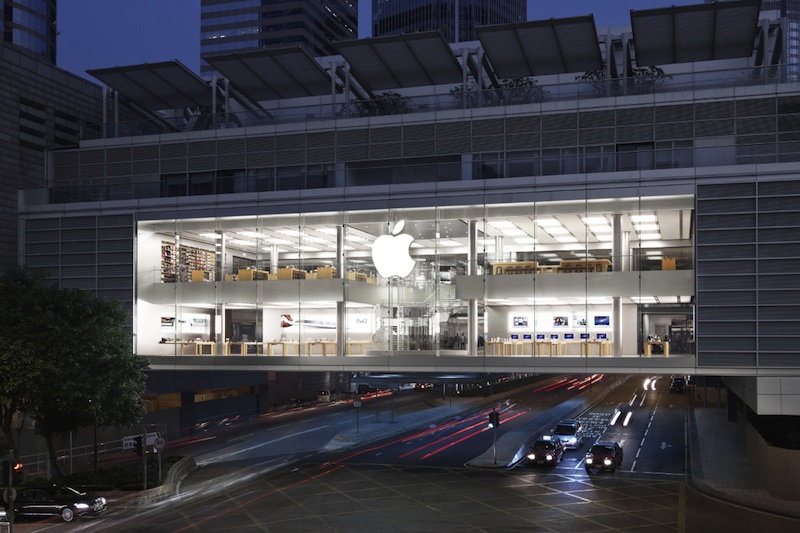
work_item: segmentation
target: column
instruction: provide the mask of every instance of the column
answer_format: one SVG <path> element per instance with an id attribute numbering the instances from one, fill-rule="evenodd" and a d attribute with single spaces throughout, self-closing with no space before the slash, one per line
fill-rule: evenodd
<path id="1" fill-rule="evenodd" d="M 468 356 L 477 356 L 478 334 L 478 303 L 477 299 L 468 299 L 468 328 L 466 348 Z M 477 220 L 469 220 L 468 227 L 468 243 L 467 276 L 473 276 L 477 275 Z"/>
<path id="2" fill-rule="evenodd" d="M 627 239 L 629 239 L 629 233 L 622 231 L 622 216 L 619 212 L 612 215 L 612 230 L 613 234 L 612 249 L 612 263 L 614 272 L 623 272 L 630 269 L 630 260 Z M 619 296 L 612 296 L 612 350 L 613 355 L 618 356 L 622 355 L 622 298 Z"/>
<path id="3" fill-rule="evenodd" d="M 345 281 L 342 282 L 342 299 L 336 303 L 336 355 L 343 356 L 347 355 L 346 349 L 347 345 L 346 311 L 347 291 L 347 285 Z M 346 234 L 346 229 L 344 225 L 337 226 L 336 243 L 336 275 L 337 279 L 346 280 L 345 250 Z"/>
<path id="4" fill-rule="evenodd" d="M 278 245 L 274 244 L 270 246 L 270 273 L 277 275 L 279 266 L 278 267 L 279 260 Z"/>

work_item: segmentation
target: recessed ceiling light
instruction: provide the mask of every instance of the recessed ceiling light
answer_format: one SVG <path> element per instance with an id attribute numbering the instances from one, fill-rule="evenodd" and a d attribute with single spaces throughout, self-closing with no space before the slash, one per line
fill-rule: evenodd
<path id="1" fill-rule="evenodd" d="M 546 232 L 552 235 L 561 235 L 570 234 L 569 230 L 563 227 L 558 226 L 560 227 L 549 227 L 545 229 Z"/>
<path id="2" fill-rule="evenodd" d="M 257 239 L 261 239 L 265 238 L 265 235 L 258 232 L 250 231 L 243 231 L 241 232 L 237 232 L 239 236 L 240 235 L 246 237 Z"/>
<path id="3" fill-rule="evenodd" d="M 300 237 L 299 236 L 303 235 L 303 233 L 299 231 L 287 229 L 277 230 L 278 233 L 290 236 Z"/>
<path id="4" fill-rule="evenodd" d="M 560 243 L 577 243 L 578 239 L 574 237 L 570 236 L 556 236 L 555 240 Z"/>
<path id="5" fill-rule="evenodd" d="M 593 217 L 585 217 L 581 219 L 584 224 L 588 226 L 595 225 L 608 225 L 608 220 L 603 216 L 595 216 Z"/>
<path id="6" fill-rule="evenodd" d="M 494 227 L 499 229 L 502 228 L 511 228 L 515 227 L 515 224 L 509 221 L 505 220 L 498 220 L 494 221 L 488 221 L 488 225 L 489 224 Z"/>
<path id="7" fill-rule="evenodd" d="M 520 238 L 514 239 L 515 242 L 519 244 L 536 244 L 537 242 L 538 241 L 534 238 L 528 237 L 522 237 L 524 238 Z"/>
<path id="8" fill-rule="evenodd" d="M 438 243 L 440 246 L 447 247 L 457 247 L 462 245 L 458 243 L 458 242 L 450 240 L 439 240 Z"/>
<path id="9" fill-rule="evenodd" d="M 535 222 L 541 227 L 546 227 L 561 226 L 561 224 L 558 220 L 553 218 L 548 218 L 550 219 L 537 219 Z"/>
<path id="10" fill-rule="evenodd" d="M 504 235 L 509 236 L 522 236 L 527 235 L 527 233 L 517 228 L 511 228 L 509 229 L 502 229 L 501 231 Z"/>
<path id="11" fill-rule="evenodd" d="M 300 240 L 307 242 L 317 243 L 319 244 L 332 245 L 331 241 L 319 237 L 311 236 L 305 236 Z"/>
<path id="12" fill-rule="evenodd" d="M 639 214 L 637 215 L 630 215 L 630 219 L 632 223 L 637 224 L 635 223 L 657 222 L 657 217 L 653 214 Z"/>
<path id="13" fill-rule="evenodd" d="M 650 232 L 656 231 L 660 230 L 658 224 L 635 224 L 634 227 L 636 231 L 640 233 L 643 232 Z"/>
<path id="14" fill-rule="evenodd" d="M 245 246 L 254 246 L 257 245 L 253 242 L 244 240 L 236 239 L 232 239 L 228 241 L 232 244 L 240 245 Z"/>
<path id="15" fill-rule="evenodd" d="M 639 234 L 639 240 L 643 241 L 647 240 L 648 241 L 653 241 L 660 240 L 662 236 L 658 233 L 652 233 L 650 234 Z"/>
<path id="16" fill-rule="evenodd" d="M 221 234 L 215 233 L 201 233 L 200 235 L 207 238 L 214 239 L 221 239 Z"/>

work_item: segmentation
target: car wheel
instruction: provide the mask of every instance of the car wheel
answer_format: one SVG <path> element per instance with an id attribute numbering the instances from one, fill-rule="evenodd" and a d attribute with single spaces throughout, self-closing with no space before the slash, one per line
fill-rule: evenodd
<path id="1" fill-rule="evenodd" d="M 63 521 L 66 522 L 71 522 L 74 518 L 74 512 L 70 507 L 66 507 L 61 510 L 61 511 L 60 515 Z"/>

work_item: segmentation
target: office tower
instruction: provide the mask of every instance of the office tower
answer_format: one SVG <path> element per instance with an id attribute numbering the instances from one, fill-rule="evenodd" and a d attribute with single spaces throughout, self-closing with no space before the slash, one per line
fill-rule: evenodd
<path id="1" fill-rule="evenodd" d="M 797 65 L 800 63 L 800 1 L 796 0 L 764 0 L 762 3 L 762 10 L 779 10 L 782 17 L 786 18 L 786 28 L 785 43 L 786 49 L 784 55 L 786 64 Z"/>
<path id="2" fill-rule="evenodd" d="M 251 0 L 241 1 L 219 0 L 201 0 L 201 58 L 220 53 L 303 45 L 312 56 L 328 55 L 336 53 L 332 45 L 334 41 L 357 38 L 357 0 L 293 0 L 289 1 L 271 0 Z M 201 60 L 201 73 L 211 73 L 213 69 Z"/>
<path id="3" fill-rule="evenodd" d="M 372 37 L 415 33 L 439 30 L 448 42 L 476 41 L 475 27 L 480 26 L 525 21 L 527 17 L 527 3 L 523 0 L 372 0 Z"/>
<path id="4" fill-rule="evenodd" d="M 31 50 L 49 59 L 51 63 L 56 63 L 56 0 L 3 0 L 3 7 L 2 42 L 9 43 Z"/>

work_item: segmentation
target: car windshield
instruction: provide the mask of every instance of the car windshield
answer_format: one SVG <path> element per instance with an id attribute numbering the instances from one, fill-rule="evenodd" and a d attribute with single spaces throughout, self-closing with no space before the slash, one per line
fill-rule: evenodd
<path id="1" fill-rule="evenodd" d="M 560 425 L 555 428 L 554 433 L 560 435 L 572 435 L 576 433 L 576 427 L 569 425 Z"/>
<path id="2" fill-rule="evenodd" d="M 606 454 L 611 453 L 611 447 L 605 446 L 597 446 L 597 445 L 592 447 L 590 453 L 595 454 Z"/>
<path id="3" fill-rule="evenodd" d="M 555 447 L 554 443 L 550 441 L 536 441 L 533 448 L 537 450 L 542 450 L 551 449 Z"/>

